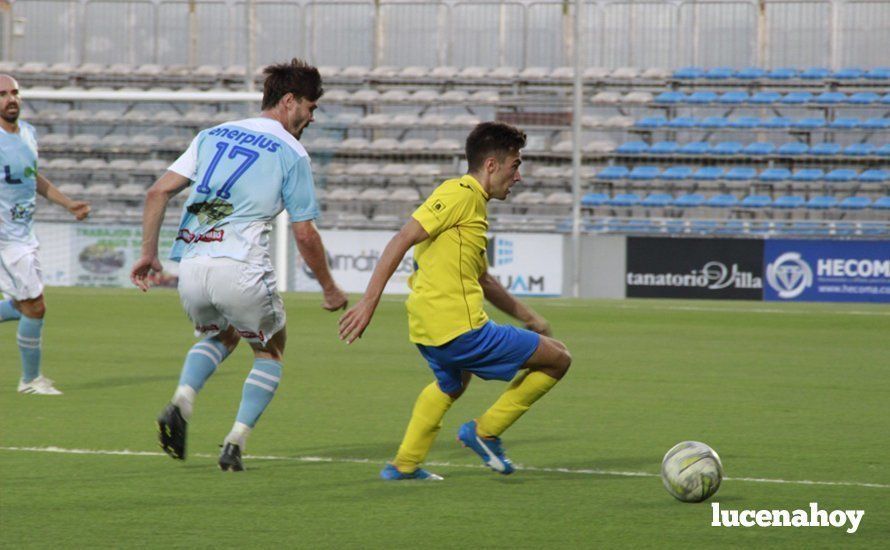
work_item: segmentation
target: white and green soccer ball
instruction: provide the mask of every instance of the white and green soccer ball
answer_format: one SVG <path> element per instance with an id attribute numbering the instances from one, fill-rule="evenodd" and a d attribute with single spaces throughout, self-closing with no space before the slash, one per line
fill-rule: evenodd
<path id="1" fill-rule="evenodd" d="M 723 477 L 723 466 L 717 453 L 706 444 L 694 441 L 684 441 L 671 448 L 664 457 L 661 470 L 662 481 L 667 491 L 678 500 L 685 502 L 701 502 L 713 496 L 719 488 Z"/>

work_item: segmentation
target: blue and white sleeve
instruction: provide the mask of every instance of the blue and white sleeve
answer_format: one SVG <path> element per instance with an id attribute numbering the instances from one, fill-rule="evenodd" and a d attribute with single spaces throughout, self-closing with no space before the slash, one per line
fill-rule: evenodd
<path id="1" fill-rule="evenodd" d="M 282 198 L 291 223 L 296 222 L 313 220 L 319 217 L 319 209 L 315 194 L 314 185 L 309 159 L 305 157 L 300 157 L 289 172 L 282 188 Z"/>

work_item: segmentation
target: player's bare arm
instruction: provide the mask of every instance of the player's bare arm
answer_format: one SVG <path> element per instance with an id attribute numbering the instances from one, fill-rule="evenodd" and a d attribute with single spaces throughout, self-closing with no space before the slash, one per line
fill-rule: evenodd
<path id="1" fill-rule="evenodd" d="M 39 194 L 51 202 L 61 206 L 70 212 L 79 221 L 85 219 L 89 214 L 91 209 L 88 202 L 74 200 L 63 193 L 46 178 L 38 173 L 36 177 L 36 189 Z"/>
<path id="2" fill-rule="evenodd" d="M 346 308 L 348 304 L 348 297 L 344 291 L 337 286 L 329 270 L 325 250 L 320 236 L 313 221 L 293 222 L 292 229 L 298 250 L 306 263 L 312 271 L 323 290 L 324 300 L 322 307 L 328 311 L 335 311 Z"/>
<path id="3" fill-rule="evenodd" d="M 130 278 L 132 283 L 144 292 L 149 288 L 147 278 L 151 272 L 159 272 L 163 269 L 158 256 L 158 248 L 159 234 L 168 202 L 174 196 L 189 186 L 190 180 L 184 176 L 168 170 L 147 190 L 143 216 L 143 233 L 140 259 L 135 262 L 131 270 Z"/>
<path id="4" fill-rule="evenodd" d="M 412 246 L 429 238 L 429 234 L 423 228 L 419 222 L 412 218 L 403 227 L 391 240 L 387 245 L 382 254 L 373 273 L 368 286 L 361 300 L 341 318 L 339 324 L 339 337 L 349 344 L 361 337 L 365 329 L 370 323 L 386 284 L 392 276 L 406 253 Z"/>
<path id="5" fill-rule="evenodd" d="M 486 271 L 479 279 L 485 298 L 494 306 L 505 313 L 522 322 L 528 330 L 547 336 L 552 336 L 551 328 L 547 321 L 530 307 L 518 300 L 507 291 L 494 276 Z"/>

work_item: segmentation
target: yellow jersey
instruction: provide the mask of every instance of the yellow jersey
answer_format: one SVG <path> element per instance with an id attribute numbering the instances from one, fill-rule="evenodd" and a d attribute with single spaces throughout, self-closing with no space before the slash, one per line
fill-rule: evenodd
<path id="1" fill-rule="evenodd" d="M 440 346 L 467 332 L 482 327 L 489 319 L 483 308 L 484 294 L 478 279 L 487 271 L 487 194 L 477 180 L 468 174 L 460 178 L 448 180 L 441 184 L 412 215 L 429 234 L 429 238 L 414 246 L 414 271 L 409 280 L 410 293 L 406 303 L 409 320 L 409 338 L 414 343 L 432 346 Z"/>

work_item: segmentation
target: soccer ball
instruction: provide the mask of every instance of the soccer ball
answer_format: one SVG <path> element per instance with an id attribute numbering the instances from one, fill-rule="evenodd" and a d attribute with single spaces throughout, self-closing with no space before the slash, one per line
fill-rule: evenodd
<path id="1" fill-rule="evenodd" d="M 721 483 L 723 476 L 723 467 L 720 459 L 716 452 L 706 444 L 694 441 L 684 441 L 671 448 L 664 457 L 661 470 L 662 481 L 667 491 L 678 500 L 685 502 L 702 502 L 716 493 Z"/>

